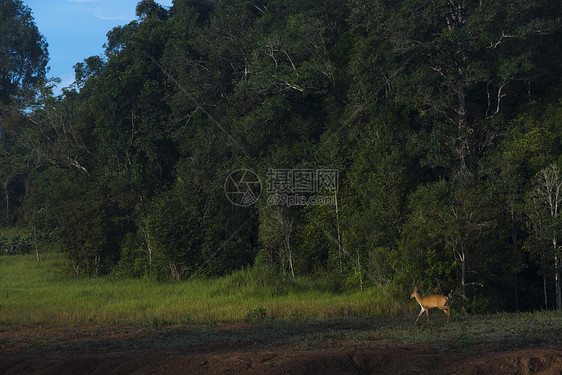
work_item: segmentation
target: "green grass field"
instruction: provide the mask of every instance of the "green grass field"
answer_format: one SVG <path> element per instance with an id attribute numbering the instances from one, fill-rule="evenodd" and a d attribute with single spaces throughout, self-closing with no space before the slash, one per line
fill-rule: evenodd
<path id="1" fill-rule="evenodd" d="M 118 279 L 110 276 L 95 278 L 75 278 L 63 254 L 52 252 L 42 254 L 42 264 L 37 264 L 34 255 L 0 256 L 0 324 L 39 324 L 46 325 L 117 322 L 194 322 L 241 321 L 245 319 L 261 319 L 265 314 L 267 318 L 280 319 L 339 318 L 343 317 L 416 315 L 420 308 L 406 296 L 398 296 L 389 289 L 371 288 L 366 290 L 339 294 L 329 292 L 309 280 L 299 281 L 296 286 L 280 292 L 258 282 L 249 276 L 249 271 L 240 271 L 231 276 L 218 279 L 196 279 L 181 283 L 171 282 L 161 282 L 145 279 Z M 442 314 L 433 313 L 437 319 L 444 318 Z"/>

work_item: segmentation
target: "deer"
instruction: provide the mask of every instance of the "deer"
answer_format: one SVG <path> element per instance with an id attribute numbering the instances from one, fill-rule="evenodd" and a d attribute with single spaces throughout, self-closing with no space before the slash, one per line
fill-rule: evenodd
<path id="1" fill-rule="evenodd" d="M 419 292 L 419 288 L 420 287 L 416 286 L 411 294 L 411 298 L 415 298 L 419 304 L 421 308 L 421 310 L 415 322 L 416 324 L 420 317 L 425 310 L 428 322 L 429 324 L 429 317 L 428 310 L 432 308 L 439 308 L 447 314 L 447 323 L 450 319 L 450 314 L 449 297 L 442 295 L 435 295 L 421 296 Z"/>

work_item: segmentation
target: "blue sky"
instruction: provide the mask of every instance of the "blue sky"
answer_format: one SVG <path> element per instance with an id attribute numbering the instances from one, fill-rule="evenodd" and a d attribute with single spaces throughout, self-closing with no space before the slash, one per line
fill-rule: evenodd
<path id="1" fill-rule="evenodd" d="M 73 65 L 92 55 L 103 55 L 103 45 L 106 40 L 106 35 L 113 27 L 126 24 L 136 18 L 135 9 L 139 0 L 23 0 L 24 4 L 32 10 L 35 22 L 40 32 L 47 40 L 50 59 L 48 77 L 59 77 L 62 81 L 58 89 L 70 85 L 74 80 L 74 74 Z M 172 6 L 172 0 L 157 0 L 158 3 L 164 6 Z"/>

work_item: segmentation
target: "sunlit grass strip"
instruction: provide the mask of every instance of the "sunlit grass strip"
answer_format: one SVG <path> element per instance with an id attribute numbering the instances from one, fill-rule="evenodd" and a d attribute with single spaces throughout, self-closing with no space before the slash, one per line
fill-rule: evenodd
<path id="1" fill-rule="evenodd" d="M 161 282 L 145 279 L 118 279 L 110 277 L 73 279 L 70 272 L 64 272 L 66 261 L 63 255 L 58 253 L 47 253 L 42 255 L 42 264 L 37 264 L 33 255 L 0 256 L 0 324 L 58 324 L 123 321 L 148 321 L 152 320 L 205 322 L 216 321 L 242 321 L 246 313 L 257 306 L 266 307 L 269 319 L 336 318 L 355 316 L 414 314 L 417 306 L 401 296 L 393 295 L 391 291 L 378 288 L 338 294 L 316 289 L 313 282 L 304 280 L 300 289 L 277 293 L 259 285 L 251 285 L 251 280 L 244 280 L 239 288 L 227 288 L 233 282 L 230 278 L 217 279 L 191 280 L 185 283 Z M 242 270 L 240 278 L 247 278 Z"/>

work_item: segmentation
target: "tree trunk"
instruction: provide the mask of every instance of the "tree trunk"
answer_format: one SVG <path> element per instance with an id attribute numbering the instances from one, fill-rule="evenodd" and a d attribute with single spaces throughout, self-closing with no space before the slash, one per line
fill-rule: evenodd
<path id="1" fill-rule="evenodd" d="M 465 253 L 464 248 L 462 245 L 461 248 L 460 252 L 457 252 L 461 265 L 461 278 L 462 296 L 465 300 L 467 298 L 466 295 L 466 283 L 465 278 L 466 272 L 465 257 Z"/>
<path id="2" fill-rule="evenodd" d="M 339 212 L 337 196 L 337 191 L 335 191 L 334 194 L 335 202 L 336 224 L 337 233 L 338 249 L 338 257 L 339 262 L 340 274 L 343 274 L 343 265 L 342 244 L 340 231 L 339 222 Z"/>
<path id="3" fill-rule="evenodd" d="M 76 275 L 76 277 L 79 277 L 80 270 L 78 265 L 73 261 L 72 262 L 72 266 Z"/>
<path id="4" fill-rule="evenodd" d="M 143 226 L 141 230 L 142 232 L 143 237 L 147 246 L 148 256 L 148 266 L 149 272 L 150 272 L 152 265 L 153 251 L 150 239 L 150 236 L 148 232 L 148 224 L 147 220 L 143 220 Z"/>
<path id="5" fill-rule="evenodd" d="M 547 291 L 547 287 L 546 274 L 544 264 L 544 256 L 545 255 L 541 254 L 541 266 L 543 277 L 543 291 L 544 295 L 545 311 L 548 311 L 548 306 Z"/>
<path id="6" fill-rule="evenodd" d="M 360 260 L 360 254 L 358 249 L 357 254 L 357 262 L 359 275 L 360 287 L 361 292 L 363 289 L 363 285 L 362 270 Z"/>
<path id="7" fill-rule="evenodd" d="M 7 225 L 11 224 L 8 222 L 9 216 L 9 193 L 7 183 L 5 183 L 3 184 L 5 196 L 6 202 L 6 210 L 5 215 L 6 225 Z"/>
<path id="8" fill-rule="evenodd" d="M 94 257 L 94 262 L 93 260 L 94 270 L 94 276 L 97 278 L 99 275 L 99 270 L 101 263 L 101 255 L 97 255 L 95 256 Z"/>
<path id="9" fill-rule="evenodd" d="M 290 233 L 286 238 L 287 256 L 288 256 L 289 270 L 290 270 L 293 281 L 294 283 L 296 280 L 293 266 L 292 255 L 292 250 L 290 244 Z"/>
<path id="10" fill-rule="evenodd" d="M 562 294 L 560 282 L 560 262 L 558 256 L 558 254 L 555 254 L 554 258 L 555 266 L 555 279 L 556 301 L 556 306 L 558 311 L 562 311 Z"/>
<path id="11" fill-rule="evenodd" d="M 514 199 L 510 203 L 511 225 L 511 238 L 514 249 L 514 254 L 518 253 L 517 242 L 517 231 L 515 223 L 515 214 Z M 514 291 L 515 307 L 516 311 L 519 311 L 518 284 L 518 280 L 517 273 L 514 273 Z"/>
<path id="12" fill-rule="evenodd" d="M 290 271 L 292 276 L 293 282 L 297 282 L 296 281 L 293 265 L 292 258 L 291 254 L 289 257 L 289 263 Z"/>
<path id="13" fill-rule="evenodd" d="M 545 311 L 548 311 L 547 291 L 547 285 L 546 276 L 543 272 L 543 289 L 544 295 Z"/>
<path id="14" fill-rule="evenodd" d="M 519 311 L 519 307 L 518 288 L 518 278 L 516 274 L 514 276 L 514 290 L 515 304 L 515 308 L 517 312 Z"/>
<path id="15" fill-rule="evenodd" d="M 464 259 L 461 263 L 461 275 L 462 293 L 465 298 L 466 296 L 466 286 L 465 277 L 466 269 Z"/>
<path id="16" fill-rule="evenodd" d="M 180 276 L 176 266 L 175 262 L 169 261 L 169 265 L 171 272 L 172 276 L 174 279 L 174 280 L 178 281 L 180 280 Z"/>
<path id="17" fill-rule="evenodd" d="M 34 244 L 36 255 L 37 263 L 40 264 L 40 258 L 38 248 L 37 230 L 36 227 L 35 222 L 33 222 L 32 225 L 32 236 Z"/>

